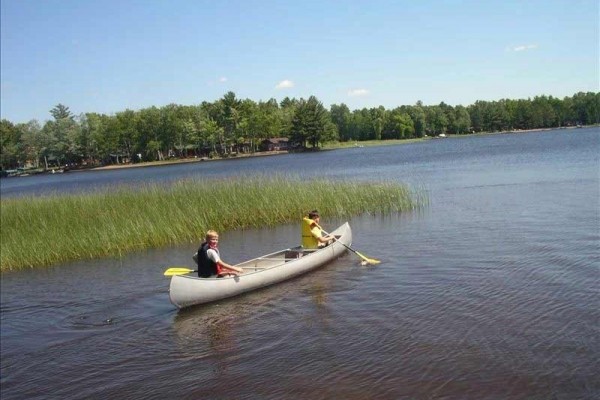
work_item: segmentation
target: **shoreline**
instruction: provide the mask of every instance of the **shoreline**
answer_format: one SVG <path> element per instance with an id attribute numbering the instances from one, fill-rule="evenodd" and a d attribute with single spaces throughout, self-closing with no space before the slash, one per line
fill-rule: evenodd
<path id="1" fill-rule="evenodd" d="M 75 172 L 114 170 L 128 168 L 138 168 L 175 165 L 190 163 L 241 159 L 247 158 L 271 156 L 291 153 L 285 149 L 279 151 L 269 151 L 250 153 L 240 153 L 235 156 L 229 157 L 207 158 L 208 157 L 194 158 L 180 158 L 158 161 L 152 161 L 128 164 L 118 164 L 94 167 L 73 169 L 66 171 L 58 167 L 52 170 L 41 172 L 32 172 L 11 177 L 25 177 L 40 174 Z M 456 135 L 453 134 L 442 137 L 436 136 L 428 136 L 420 138 L 358 141 L 340 142 L 333 144 L 324 144 L 318 151 L 325 151 L 354 148 L 384 146 L 404 144 L 408 144 L 436 139 L 435 140 L 461 137 L 527 133 L 557 130 L 566 130 L 582 128 L 590 128 L 599 125 L 589 125 L 587 126 L 573 126 L 549 128 L 539 128 L 524 130 L 517 130 L 475 133 Z"/>
<path id="2" fill-rule="evenodd" d="M 540 132 L 561 129 L 574 129 L 579 127 L 573 126 L 571 127 L 547 128 L 540 128 L 525 130 L 519 130 L 477 133 L 460 135 L 448 135 L 444 137 L 430 136 L 421 138 L 381 140 L 341 142 L 331 145 L 327 144 L 320 148 L 319 151 L 324 151 L 354 148 L 383 146 L 403 144 L 408 144 L 436 139 L 445 139 L 458 137 L 477 136 L 504 134 L 512 134 L 536 132 Z M 286 154 L 290 154 L 289 151 L 284 150 L 282 151 L 274 151 L 258 152 L 247 154 L 239 154 L 233 157 L 216 158 L 210 159 L 205 157 L 199 158 L 186 158 L 158 161 L 154 161 L 132 164 L 123 164 L 113 165 L 68 171 L 72 172 L 110 170 L 128 168 L 133 168 L 174 165 L 199 162 L 232 160 L 255 157 L 259 157 Z"/>
<path id="3" fill-rule="evenodd" d="M 158 166 L 178 165 L 179 164 L 202 162 L 218 161 L 239 159 L 255 157 L 273 156 L 275 155 L 288 154 L 288 151 L 266 151 L 264 152 L 260 152 L 245 154 L 239 154 L 233 157 L 213 158 L 202 157 L 198 158 L 186 158 L 157 161 L 153 161 L 130 164 L 122 164 L 110 165 L 85 169 L 74 170 L 68 171 L 71 172 L 91 171 L 121 169 L 126 168 L 134 168 Z"/>

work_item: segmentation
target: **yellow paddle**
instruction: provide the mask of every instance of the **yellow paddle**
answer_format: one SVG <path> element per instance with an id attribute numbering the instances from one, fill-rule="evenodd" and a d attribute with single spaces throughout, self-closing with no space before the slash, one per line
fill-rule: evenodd
<path id="1" fill-rule="evenodd" d="M 164 276 L 182 275 L 194 272 L 197 272 L 197 270 L 193 270 L 188 268 L 180 267 L 170 267 L 172 268 L 168 268 L 164 273 Z"/>
<path id="2" fill-rule="evenodd" d="M 338 242 L 341 244 L 349 250 L 351 251 L 360 257 L 363 261 L 363 265 L 369 264 L 373 265 L 381 263 L 381 261 L 376 259 L 369 258 L 347 245 L 342 242 Z M 317 224 L 317 225 L 325 235 L 331 235 L 325 231 Z M 337 238 L 334 237 L 334 241 L 338 241 Z"/>

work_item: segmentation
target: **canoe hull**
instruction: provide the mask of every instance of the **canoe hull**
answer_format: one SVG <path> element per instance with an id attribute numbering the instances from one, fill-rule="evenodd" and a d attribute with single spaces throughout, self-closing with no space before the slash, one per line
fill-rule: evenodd
<path id="1" fill-rule="evenodd" d="M 347 222 L 331 233 L 338 238 L 336 242 L 322 249 L 311 251 L 304 250 L 300 247 L 286 249 L 238 264 L 245 272 L 240 276 L 221 278 L 201 278 L 191 275 L 174 275 L 171 279 L 169 294 L 171 303 L 180 308 L 211 302 L 231 297 L 278 283 L 298 276 L 314 270 L 328 263 L 342 255 L 348 249 L 343 245 L 350 246 L 352 242 L 352 231 Z"/>

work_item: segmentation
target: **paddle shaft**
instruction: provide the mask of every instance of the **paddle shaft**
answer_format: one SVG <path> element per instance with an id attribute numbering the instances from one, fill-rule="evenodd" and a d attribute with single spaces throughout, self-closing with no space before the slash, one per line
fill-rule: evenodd
<path id="1" fill-rule="evenodd" d="M 333 240 L 340 243 L 349 250 L 356 254 L 358 256 L 366 262 L 370 264 L 376 264 L 380 262 L 379 260 L 371 259 L 365 256 L 344 243 L 339 241 L 338 240 L 335 236 L 333 236 Z M 326 235 L 331 236 L 328 232 L 324 231 L 322 227 L 317 224 L 316 224 L 319 229 Z"/>
<path id="2" fill-rule="evenodd" d="M 172 267 L 167 269 L 164 273 L 165 276 L 182 275 L 190 273 L 195 273 L 199 271 L 197 270 L 193 270 L 188 268 L 182 267 Z M 222 268 L 227 269 L 235 270 L 236 271 L 242 273 L 244 272 L 243 267 L 236 267 L 230 268 L 230 266 L 222 266 Z"/>
<path id="3" fill-rule="evenodd" d="M 341 244 L 349 250 L 360 256 L 360 254 L 355 250 L 349 246 L 344 243 L 340 241 L 334 236 L 333 235 L 333 240 L 340 243 Z M 330 235 L 329 233 L 324 230 L 318 225 L 317 225 L 325 235 Z"/>

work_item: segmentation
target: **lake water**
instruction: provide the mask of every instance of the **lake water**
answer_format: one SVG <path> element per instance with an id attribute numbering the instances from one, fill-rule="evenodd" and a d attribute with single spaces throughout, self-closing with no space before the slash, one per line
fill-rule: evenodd
<path id="1" fill-rule="evenodd" d="M 157 167 L 3 179 L 0 183 L 2 197 L 88 190 L 116 184 L 131 185 L 198 177 L 215 178 L 274 171 L 307 179 L 324 175 L 333 179 L 404 181 L 429 193 L 430 205 L 424 210 L 396 215 L 362 215 L 351 219 L 355 249 L 382 261 L 381 265 L 364 267 L 352 252 L 317 271 L 270 288 L 209 305 L 179 311 L 168 302 L 168 279 L 161 274 L 170 265 L 190 265 L 197 243 L 130 254 L 123 257 L 80 262 L 1 275 L 1 399 L 223 399 L 594 399 L 600 397 L 600 128 L 586 128 L 542 132 L 451 138 L 408 144 Z M 298 243 L 300 225 L 286 225 L 271 229 L 221 233 L 220 247 L 225 260 L 233 263 Z M 324 216 L 321 222 L 330 230 L 342 222 Z"/>

